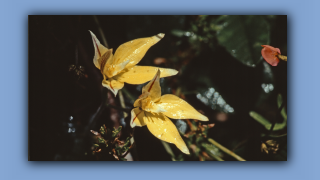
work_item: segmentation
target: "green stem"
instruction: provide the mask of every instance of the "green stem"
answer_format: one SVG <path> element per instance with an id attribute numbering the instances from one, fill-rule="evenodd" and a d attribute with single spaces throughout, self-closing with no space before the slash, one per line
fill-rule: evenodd
<path id="1" fill-rule="evenodd" d="M 272 133 L 273 129 L 274 128 L 277 121 L 276 122 L 276 118 L 273 122 L 268 134 L 269 135 Z M 283 101 L 279 109 L 280 114 L 281 112 L 281 111 L 285 104 Z"/>
<path id="2" fill-rule="evenodd" d="M 202 147 L 205 148 L 205 152 L 211 157 L 219 161 L 225 161 L 218 156 L 211 152 L 209 148 L 208 150 L 208 146 L 212 146 L 211 145 L 206 143 L 204 144 L 203 142 Z"/>
<path id="3" fill-rule="evenodd" d="M 268 130 L 270 130 L 272 125 L 271 123 L 262 116 L 259 114 L 253 111 L 250 111 L 249 114 L 251 117 L 261 124 L 265 126 L 264 127 Z M 275 123 L 274 127 L 273 128 L 274 131 L 280 130 L 284 128 L 286 125 L 287 120 L 286 117 L 282 123 Z"/>
<path id="4" fill-rule="evenodd" d="M 137 98 L 134 98 L 128 90 L 124 87 L 123 86 L 122 91 L 130 100 L 134 102 L 136 99 Z"/>
<path id="5" fill-rule="evenodd" d="M 129 111 L 131 110 L 127 109 L 120 107 L 114 106 L 110 104 L 108 104 L 105 106 L 115 109 L 129 113 L 131 112 Z"/>
<path id="6" fill-rule="evenodd" d="M 98 19 L 96 15 L 93 16 L 93 17 L 98 27 L 99 32 L 102 38 L 102 40 L 106 48 L 108 48 L 108 44 L 105 37 L 102 29 L 99 23 Z"/>
<path id="7" fill-rule="evenodd" d="M 121 90 L 118 91 L 121 107 L 124 109 L 126 109 L 126 108 L 123 95 Z M 123 113 L 125 119 L 128 115 L 128 113 L 124 112 Z"/>
<path id="8" fill-rule="evenodd" d="M 218 156 L 215 155 L 209 152 L 207 152 L 209 156 L 210 156 L 218 161 L 225 161 L 223 159 Z"/>
<path id="9" fill-rule="evenodd" d="M 171 155 L 172 160 L 175 161 L 176 161 L 175 158 L 175 156 L 171 148 L 167 142 L 163 141 L 161 141 L 165 149 L 169 155 Z"/>
<path id="10" fill-rule="evenodd" d="M 236 159 L 240 161 L 247 161 L 230 150 L 220 144 L 214 140 L 210 138 L 208 138 L 208 141 L 223 151 Z"/>

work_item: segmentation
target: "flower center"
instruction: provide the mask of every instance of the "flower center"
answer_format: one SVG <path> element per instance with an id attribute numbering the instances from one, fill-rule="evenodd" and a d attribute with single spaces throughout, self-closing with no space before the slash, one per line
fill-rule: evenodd
<path id="1" fill-rule="evenodd" d="M 153 110 L 155 105 L 154 103 L 151 99 L 150 97 L 146 97 L 148 98 L 143 99 L 140 101 L 141 107 L 143 110 L 150 112 L 152 112 L 152 108 Z"/>

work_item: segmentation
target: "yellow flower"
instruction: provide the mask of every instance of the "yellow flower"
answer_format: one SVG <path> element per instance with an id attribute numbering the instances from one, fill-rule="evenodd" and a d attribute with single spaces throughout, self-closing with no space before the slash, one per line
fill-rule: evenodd
<path id="1" fill-rule="evenodd" d="M 207 117 L 201 114 L 185 101 L 174 95 L 168 94 L 161 96 L 161 89 L 159 81 L 160 77 L 160 70 L 158 70 L 156 74 L 152 80 L 148 84 L 142 88 L 142 95 L 135 101 L 134 106 L 135 107 L 131 112 L 131 120 L 130 124 L 132 128 L 136 126 L 142 126 L 147 125 L 147 127 L 152 134 L 161 140 L 171 143 L 174 143 L 183 153 L 190 154 L 188 149 L 185 143 L 181 137 L 176 127 L 173 123 L 169 118 L 178 119 L 197 119 L 203 121 L 208 121 Z"/>
<path id="2" fill-rule="evenodd" d="M 95 53 L 93 61 L 96 67 L 100 70 L 103 75 L 102 85 L 112 91 L 116 95 L 119 89 L 123 89 L 124 83 L 135 84 L 141 84 L 151 80 L 153 76 L 159 68 L 162 73 L 161 77 L 165 77 L 175 75 L 178 73 L 175 69 L 160 68 L 148 66 L 138 66 L 136 65 L 144 56 L 147 51 L 151 46 L 155 44 L 164 37 L 163 33 L 150 37 L 136 39 L 125 43 L 119 46 L 113 57 L 113 49 L 109 49 L 103 46 L 93 33 L 90 31 L 92 37 Z"/>

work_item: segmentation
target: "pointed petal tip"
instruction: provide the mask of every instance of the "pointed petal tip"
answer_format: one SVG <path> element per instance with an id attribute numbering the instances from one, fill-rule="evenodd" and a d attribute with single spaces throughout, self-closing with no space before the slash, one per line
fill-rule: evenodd
<path id="1" fill-rule="evenodd" d="M 131 128 L 133 128 L 137 125 L 133 122 L 133 120 L 136 116 L 134 112 L 134 109 L 132 109 L 131 113 L 131 117 L 130 124 Z"/>
<path id="2" fill-rule="evenodd" d="M 118 92 L 118 90 L 114 90 L 113 92 L 115 96 L 115 98 Z"/>
<path id="3" fill-rule="evenodd" d="M 178 74 L 179 71 L 178 71 L 174 69 L 173 68 L 172 74 L 174 75 Z"/>
<path id="4" fill-rule="evenodd" d="M 204 116 L 203 114 L 200 120 L 205 121 L 209 121 L 208 117 Z"/>
<path id="5" fill-rule="evenodd" d="M 178 71 L 174 69 L 166 68 L 160 69 L 160 72 L 163 71 L 162 74 L 161 78 L 164 77 L 174 76 L 174 75 L 178 74 L 179 71 Z"/>
<path id="6" fill-rule="evenodd" d="M 111 88 L 107 85 L 103 83 L 102 82 L 102 86 L 108 88 L 115 96 L 115 98 L 118 92 L 118 89 L 113 89 Z"/>
<path id="7" fill-rule="evenodd" d="M 154 36 L 159 39 L 158 40 L 158 41 L 162 39 L 165 35 L 164 33 L 160 33 Z"/>
<path id="8" fill-rule="evenodd" d="M 95 36 L 95 35 L 92 31 L 88 30 L 90 32 L 91 36 Z"/>
<path id="9" fill-rule="evenodd" d="M 158 36 L 160 36 L 162 38 L 166 35 L 163 33 L 159 33 Z"/>
<path id="10" fill-rule="evenodd" d="M 181 151 L 186 154 L 190 154 L 189 150 L 185 145 L 182 149 L 181 147 Z"/>

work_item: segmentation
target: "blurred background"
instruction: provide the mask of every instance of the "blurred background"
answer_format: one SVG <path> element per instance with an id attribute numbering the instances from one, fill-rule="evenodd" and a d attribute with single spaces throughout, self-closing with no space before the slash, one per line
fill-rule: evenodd
<path id="1" fill-rule="evenodd" d="M 269 45 L 279 48 L 282 55 L 287 55 L 287 16 L 257 16 L 194 15 L 190 16 L 29 16 L 28 34 L 29 38 L 29 160 L 35 161 L 44 160 L 115 160 L 107 157 L 102 157 L 92 153 L 95 137 L 89 130 L 98 131 L 104 123 L 109 129 L 122 127 L 119 139 L 123 141 L 133 134 L 135 145 L 126 159 L 137 161 L 187 160 L 191 161 L 208 160 L 220 160 L 231 161 L 238 160 L 208 140 L 213 140 L 246 160 L 259 161 L 287 160 L 286 112 L 287 92 L 287 62 L 282 61 L 275 67 L 268 64 L 261 56 L 261 45 Z M 115 51 L 121 44 L 137 38 L 148 37 L 165 32 L 165 37 L 150 49 L 138 65 L 154 66 L 177 69 L 180 73 L 175 76 L 161 79 L 162 94 L 174 94 L 185 100 L 196 109 L 208 117 L 210 122 L 200 124 L 193 120 L 173 120 L 190 150 L 191 155 L 184 155 L 174 145 L 163 143 L 151 134 L 146 127 L 138 127 L 133 131 L 129 124 L 130 116 L 126 116 L 120 108 L 113 108 L 109 106 L 121 107 L 119 96 L 115 96 L 102 87 L 102 74 L 93 64 L 94 48 L 88 29 L 92 31 L 102 43 Z M 131 111 L 134 100 L 141 94 L 142 85 L 125 84 L 122 91 L 125 108 Z M 273 131 L 269 131 L 272 123 L 275 123 Z M 201 129 L 208 124 L 214 127 Z M 278 110 L 282 104 L 283 110 Z"/>

